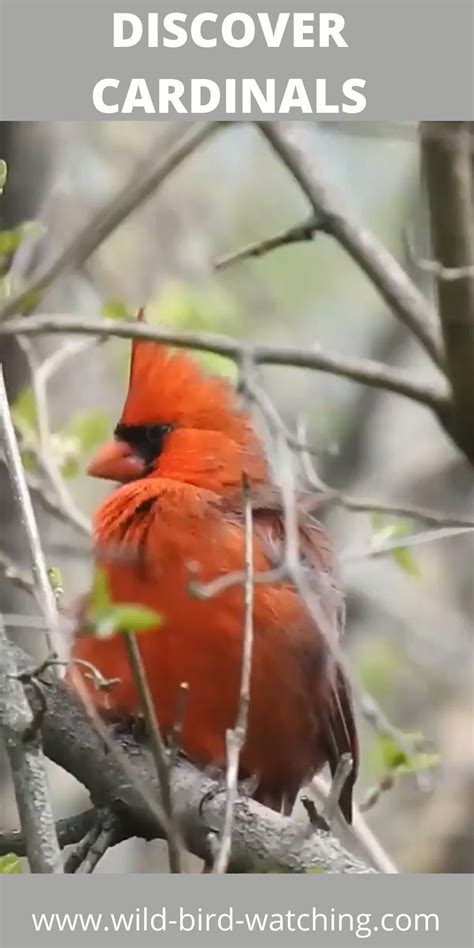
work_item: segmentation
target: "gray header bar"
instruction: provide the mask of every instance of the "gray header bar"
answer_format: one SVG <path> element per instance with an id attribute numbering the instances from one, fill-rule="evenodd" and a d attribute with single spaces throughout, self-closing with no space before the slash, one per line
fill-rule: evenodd
<path id="1" fill-rule="evenodd" d="M 326 119 L 371 120 L 474 119 L 474 8 L 472 0 L 332 0 L 328 2 L 301 0 L 267 0 L 239 3 L 223 0 L 177 0 L 176 4 L 157 0 L 0 0 L 0 118 L 5 120 L 190 119 L 198 115 L 215 119 L 270 119 L 280 116 L 301 120 L 313 115 Z"/>

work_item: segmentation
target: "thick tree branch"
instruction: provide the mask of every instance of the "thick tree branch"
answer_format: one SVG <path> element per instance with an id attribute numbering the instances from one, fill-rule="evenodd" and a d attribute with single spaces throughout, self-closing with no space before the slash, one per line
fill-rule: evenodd
<path id="1" fill-rule="evenodd" d="M 32 872 L 41 873 L 62 872 L 62 867 L 60 851 L 56 834 L 44 761 L 39 736 L 35 731 L 35 718 L 29 705 L 22 685 L 18 679 L 15 657 L 4 629 L 3 623 L 0 619 L 0 730 L 4 739 L 10 765 L 24 843 L 24 849 Z"/>
<path id="2" fill-rule="evenodd" d="M 307 132 L 302 123 L 286 122 L 260 123 L 261 132 L 299 184 L 309 201 L 314 213 L 314 227 L 332 234 L 370 278 L 388 304 L 422 345 L 436 365 L 443 367 L 444 357 L 436 331 L 437 321 L 436 314 L 428 302 L 395 259 L 370 231 L 357 221 L 340 197 L 326 181 L 318 166 L 313 150 L 306 138 Z"/>
<path id="3" fill-rule="evenodd" d="M 120 747 L 129 765 L 126 772 L 117 755 L 111 754 L 101 735 L 96 731 L 84 709 L 64 685 L 45 672 L 44 694 L 47 708 L 42 727 L 42 733 L 45 752 L 54 761 L 74 776 L 89 790 L 94 805 L 113 811 L 120 820 L 124 839 L 136 835 L 146 838 L 164 838 L 166 834 L 159 824 L 156 808 L 150 806 L 149 795 L 160 802 L 160 789 L 153 761 L 149 750 L 129 736 L 120 738 Z M 371 870 L 345 850 L 332 834 L 312 831 L 308 826 L 275 813 L 252 800 L 238 796 L 234 811 L 232 866 L 237 870 L 273 868 L 277 871 L 300 872 L 312 867 L 331 872 L 367 872 Z M 209 858 L 209 837 L 218 835 L 223 826 L 226 798 L 222 785 L 208 775 L 198 771 L 187 761 L 180 758 L 171 775 L 176 821 L 188 849 L 202 858 Z M 16 646 L 10 647 L 20 670 L 27 671 L 31 666 L 31 659 Z M 30 695 L 33 708 L 38 699 L 33 688 Z M 143 786 L 150 792 L 144 795 Z"/>
<path id="4" fill-rule="evenodd" d="M 257 344 L 251 345 L 226 336 L 205 332 L 179 331 L 152 326 L 145 323 L 99 319 L 91 319 L 62 315 L 39 314 L 26 319 L 12 319 L 0 324 L 0 335 L 17 335 L 66 334 L 95 335 L 100 337 L 143 338 L 179 347 L 188 347 L 203 351 L 211 351 L 239 362 L 247 355 L 255 364 L 284 365 L 316 370 L 349 379 L 358 383 L 403 396 L 430 408 L 443 423 L 450 413 L 450 403 L 447 389 L 441 384 L 435 385 L 419 383 L 403 370 L 366 359 L 358 359 L 327 353 L 317 347 L 309 348 Z"/>
<path id="5" fill-rule="evenodd" d="M 474 222 L 472 210 L 474 191 L 471 170 L 471 159 L 474 147 L 473 133 L 469 123 L 455 122 L 425 122 L 420 126 L 423 168 L 425 172 L 431 228 L 433 254 L 441 269 L 436 271 L 439 310 L 446 352 L 446 364 L 453 395 L 455 420 L 458 431 L 458 438 L 470 460 L 474 461 Z M 455 274 L 456 278 L 446 279 L 446 273 Z M 440 130 L 449 133 L 440 135 Z"/>

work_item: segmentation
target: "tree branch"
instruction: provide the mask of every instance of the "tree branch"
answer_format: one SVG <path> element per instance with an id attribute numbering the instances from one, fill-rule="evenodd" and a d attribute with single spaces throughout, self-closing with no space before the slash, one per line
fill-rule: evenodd
<path id="1" fill-rule="evenodd" d="M 359 359 L 330 354 L 316 347 L 310 349 L 287 346 L 251 345 L 226 336 L 205 332 L 179 331 L 152 326 L 142 322 L 91 319 L 62 315 L 39 314 L 26 319 L 12 319 L 0 325 L 0 335 L 16 335 L 67 334 L 94 335 L 102 337 L 143 338 L 175 346 L 214 352 L 240 363 L 245 353 L 255 364 L 284 365 L 316 370 L 352 380 L 358 383 L 400 395 L 430 408 L 443 424 L 450 413 L 449 393 L 444 386 L 419 383 L 403 370 L 366 359 Z"/>
<path id="2" fill-rule="evenodd" d="M 472 208 L 474 194 L 470 160 L 474 144 L 469 122 L 425 122 L 420 125 L 423 169 L 425 174 L 431 227 L 433 254 L 441 269 L 436 271 L 439 310 L 446 352 L 446 364 L 453 395 L 455 419 L 463 446 L 469 458 L 474 461 L 474 224 Z M 455 272 L 456 278 L 447 279 L 446 274 Z M 440 130 L 450 132 L 440 136 Z"/>
<path id="3" fill-rule="evenodd" d="M 437 317 L 431 306 L 395 259 L 370 231 L 356 220 L 337 193 L 325 180 L 318 167 L 312 148 L 307 147 L 305 127 L 300 123 L 288 122 L 258 123 L 262 133 L 298 183 L 308 199 L 314 212 L 314 226 L 332 234 L 373 282 L 387 303 L 419 341 L 437 367 L 443 367 L 444 357 L 440 343 L 436 333 Z"/>
<path id="4" fill-rule="evenodd" d="M 44 760 L 39 737 L 34 728 L 34 716 L 28 702 L 22 685 L 18 679 L 15 658 L 0 618 L 0 724 L 10 765 L 26 854 L 31 872 L 42 873 L 62 872 L 61 856 L 55 829 Z"/>
<path id="5" fill-rule="evenodd" d="M 245 473 L 242 480 L 244 509 L 244 576 L 243 580 L 244 604 L 244 619 L 242 633 L 242 657 L 239 704 L 237 718 L 234 728 L 226 732 L 227 766 L 226 772 L 227 796 L 223 829 L 219 847 L 213 868 L 214 873 L 223 874 L 227 871 L 232 849 L 234 811 L 238 790 L 238 777 L 240 756 L 247 735 L 253 643 L 253 612 L 254 590 L 253 545 L 253 520 L 250 487 Z"/>
<path id="6" fill-rule="evenodd" d="M 296 243 L 309 242 L 313 239 L 316 233 L 325 229 L 312 218 L 310 220 L 289 228 L 274 236 L 250 243 L 229 254 L 223 255 L 215 260 L 214 264 L 215 270 L 222 270 L 234 263 L 247 259 L 261 257 L 276 249 Z"/>
<path id="7" fill-rule="evenodd" d="M 0 365 L 0 435 L 13 494 L 13 498 L 18 512 L 18 516 L 26 536 L 35 588 L 35 593 L 45 624 L 45 634 L 49 651 L 59 653 L 59 640 L 58 617 L 55 598 L 48 576 L 47 569 L 38 529 L 11 417 L 3 376 L 3 371 Z"/>
<path id="8" fill-rule="evenodd" d="M 145 786 L 156 801 L 161 801 L 161 793 L 150 751 L 131 737 L 121 737 L 119 745 L 129 764 L 125 772 L 118 755 L 111 754 L 102 737 L 96 730 L 83 707 L 65 685 L 44 672 L 46 712 L 42 725 L 42 731 L 45 753 L 87 787 L 95 807 L 104 807 L 116 814 L 121 824 L 123 837 L 165 838 L 166 834 L 157 817 L 157 808 L 151 808 L 148 798 L 140 788 Z M 372 871 L 346 850 L 332 834 L 314 832 L 306 825 L 280 815 L 239 794 L 234 811 L 232 866 L 238 870 L 271 868 L 277 871 L 300 872 L 312 867 L 331 872 L 367 872 Z M 188 849 L 205 860 L 209 855 L 209 835 L 219 833 L 223 824 L 225 808 L 225 795 L 219 782 L 200 772 L 185 759 L 180 758 L 171 775 L 176 821 Z M 18 647 L 10 646 L 19 668 L 26 671 L 31 665 L 31 659 Z M 34 709 L 38 699 L 34 689 L 27 690 Z M 137 778 L 131 780 L 129 770 Z"/>
<path id="9" fill-rule="evenodd" d="M 60 848 L 79 843 L 95 823 L 97 818 L 96 810 L 91 808 L 82 813 L 59 820 L 56 824 L 56 835 Z M 22 831 L 12 831 L 10 832 L 0 833 L 0 857 L 12 852 L 20 857 L 27 856 L 25 839 Z"/>
<path id="10" fill-rule="evenodd" d="M 26 287 L 17 294 L 7 299 L 0 309 L 0 322 L 15 314 L 24 312 L 36 305 L 48 287 L 58 278 L 81 266 L 90 256 L 121 223 L 162 184 L 165 179 L 200 145 L 205 141 L 220 127 L 220 123 L 209 124 L 193 126 L 172 146 L 151 171 L 138 176 L 134 171 L 131 177 L 115 196 L 110 201 L 97 211 L 89 222 L 70 242 L 52 262 L 46 265 L 36 273 Z"/>
<path id="11" fill-rule="evenodd" d="M 157 719 L 144 665 L 135 634 L 127 631 L 123 633 L 124 645 L 129 665 L 147 730 L 148 737 L 159 783 L 167 824 L 166 828 L 167 836 L 170 868 L 173 873 L 181 873 L 181 847 L 173 816 L 173 799 L 170 778 L 170 764 L 167 751 Z"/>

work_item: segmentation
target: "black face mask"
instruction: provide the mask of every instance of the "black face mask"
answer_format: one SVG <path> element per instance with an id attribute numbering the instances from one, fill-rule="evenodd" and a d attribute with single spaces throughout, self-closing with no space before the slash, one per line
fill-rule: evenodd
<path id="1" fill-rule="evenodd" d="M 152 464 L 160 454 L 163 448 L 165 438 L 174 427 L 170 424 L 146 425 L 128 425 L 119 423 L 114 430 L 114 435 L 116 439 L 126 442 L 140 458 L 142 458 L 147 468 L 151 466 Z"/>

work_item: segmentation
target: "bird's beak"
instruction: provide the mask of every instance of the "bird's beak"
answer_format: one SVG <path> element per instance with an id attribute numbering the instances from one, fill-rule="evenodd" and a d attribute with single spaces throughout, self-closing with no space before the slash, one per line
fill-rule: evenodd
<path id="1" fill-rule="evenodd" d="M 124 483 L 134 480 L 143 475 L 145 468 L 145 461 L 134 453 L 131 447 L 124 441 L 117 440 L 106 443 L 91 460 L 87 467 L 87 473 L 93 477 L 102 478 Z"/>

